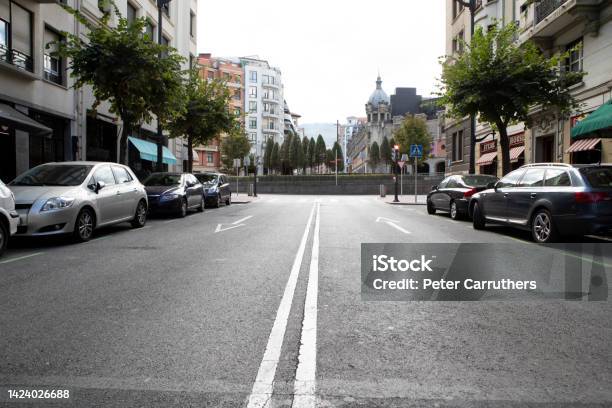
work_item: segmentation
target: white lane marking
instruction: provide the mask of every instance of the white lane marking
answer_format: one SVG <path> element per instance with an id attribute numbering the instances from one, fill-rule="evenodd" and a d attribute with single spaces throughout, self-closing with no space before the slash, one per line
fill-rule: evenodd
<path id="1" fill-rule="evenodd" d="M 232 225 L 235 225 L 243 222 L 253 217 L 252 215 L 245 217 L 232 223 Z"/>
<path id="2" fill-rule="evenodd" d="M 218 224 L 214 232 L 215 233 L 217 233 L 227 231 L 236 228 L 241 227 L 247 225 L 241 223 L 253 217 L 252 215 L 243 218 L 239 220 L 232 222 L 229 227 L 223 227 L 223 225 L 229 225 L 227 224 Z"/>
<path id="3" fill-rule="evenodd" d="M 280 356 L 282 345 L 292 303 L 306 245 L 315 209 L 315 205 L 313 205 L 299 246 L 294 261 L 275 319 L 261 363 L 250 395 L 248 401 L 247 408 L 266 408 L 270 406 L 271 399 L 273 391 L 273 384 L 276 370 Z"/>
<path id="4" fill-rule="evenodd" d="M 317 207 L 313 237 L 312 251 L 302 327 L 300 346 L 298 357 L 298 365 L 296 371 L 294 386 L 294 396 L 292 408 L 314 408 L 316 405 L 316 398 L 315 394 L 316 384 L 317 319 L 319 251 L 320 207 L 320 202 Z"/>
<path id="5" fill-rule="evenodd" d="M 38 252 L 40 253 L 35 253 L 22 256 L 8 259 L 1 261 L 0 260 L 0 264 L 5 264 L 17 261 L 26 259 L 40 255 L 44 254 L 44 252 Z"/>
<path id="6" fill-rule="evenodd" d="M 377 223 L 384 223 L 392 227 L 405 234 L 411 234 L 411 232 L 403 228 L 396 224 L 400 221 L 393 220 L 383 217 L 378 217 L 376 220 Z"/>

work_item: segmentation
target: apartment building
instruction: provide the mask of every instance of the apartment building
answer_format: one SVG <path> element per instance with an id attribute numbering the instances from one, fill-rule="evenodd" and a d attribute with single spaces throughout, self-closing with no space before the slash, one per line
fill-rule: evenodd
<path id="1" fill-rule="evenodd" d="M 221 58 L 214 57 L 209 53 L 204 53 L 199 55 L 198 60 L 198 64 L 202 78 L 209 80 L 218 79 L 224 81 L 230 89 L 231 93 L 230 108 L 237 116 L 242 118 L 244 113 L 244 74 L 241 62 L 237 59 Z M 221 161 L 220 144 L 224 134 L 220 138 L 213 139 L 207 146 L 198 146 L 194 149 L 197 154 L 193 164 L 193 169 L 198 172 L 219 171 L 221 168 Z"/>
<path id="2" fill-rule="evenodd" d="M 521 123 L 509 126 L 511 168 L 517 168 L 525 163 L 544 162 L 587 163 L 612 162 L 612 130 L 606 129 L 579 139 L 571 139 L 572 129 L 583 119 L 612 98 L 612 73 L 610 62 L 612 58 L 612 2 L 604 0 L 544 0 L 534 3 L 525 0 L 508 2 L 503 10 L 499 2 L 485 1 L 476 13 L 476 23 L 484 28 L 495 22 L 506 24 L 514 22 L 519 28 L 519 42 L 534 41 L 547 56 L 573 50 L 562 64 L 561 70 L 584 71 L 586 74 L 582 81 L 571 86 L 570 91 L 581 106 L 567 118 L 550 111 L 545 111 L 538 107 L 533 108 L 530 115 L 532 126 L 528 127 Z M 476 146 L 476 169 L 478 173 L 501 176 L 501 152 L 498 141 L 487 124 L 478 124 L 476 137 L 485 139 Z"/>
<path id="3" fill-rule="evenodd" d="M 245 102 L 244 108 L 246 117 L 246 130 L 251 146 L 251 153 L 257 157 L 263 157 L 266 142 L 271 139 L 275 143 L 282 144 L 285 126 L 285 116 L 282 77 L 280 69 L 271 66 L 267 61 L 253 57 L 240 57 L 244 72 Z M 259 168 L 259 173 L 263 172 L 263 168 Z"/>
<path id="4" fill-rule="evenodd" d="M 91 108 L 95 100 L 90 88 L 73 89 L 66 61 L 51 56 L 52 48 L 47 50 L 46 45 L 61 38 L 62 31 L 82 36 L 85 28 L 53 0 L 0 0 L 0 178 L 6 182 L 35 165 L 51 161 L 74 160 L 100 160 L 117 161 L 119 154 L 119 136 L 122 124 L 119 118 L 110 113 L 108 104 L 102 103 L 95 112 Z M 193 61 L 196 50 L 196 22 L 197 0 L 173 0 L 163 9 L 162 42 L 176 48 L 187 61 Z M 157 124 L 153 121 L 134 131 L 132 137 L 142 142 L 129 143 L 129 164 L 140 177 L 148 173 L 154 166 L 139 149 L 156 141 Z M 157 41 L 157 6 L 153 0 L 118 0 L 116 4 L 121 13 L 129 19 L 144 17 L 149 21 L 146 32 Z M 170 140 L 163 159 L 171 170 L 181 170 L 187 155 L 184 141 L 179 138 Z M 104 11 L 94 0 L 66 0 L 67 4 L 80 10 L 85 17 L 93 22 L 102 17 Z"/>

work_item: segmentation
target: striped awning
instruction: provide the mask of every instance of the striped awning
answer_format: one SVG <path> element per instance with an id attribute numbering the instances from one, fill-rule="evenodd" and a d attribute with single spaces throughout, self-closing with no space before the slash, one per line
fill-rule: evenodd
<path id="1" fill-rule="evenodd" d="M 568 148 L 567 152 L 572 153 L 581 151 L 585 151 L 594 150 L 598 144 L 602 140 L 599 138 L 588 138 L 582 139 L 576 141 Z"/>
<path id="2" fill-rule="evenodd" d="M 525 147 L 526 146 L 516 146 L 518 147 L 511 148 L 510 151 L 510 159 L 511 163 L 518 162 L 520 155 L 524 153 Z"/>
<path id="3" fill-rule="evenodd" d="M 491 164 L 497 157 L 497 152 L 489 152 L 491 153 L 486 153 L 481 156 L 476 162 L 476 165 L 483 166 Z"/>

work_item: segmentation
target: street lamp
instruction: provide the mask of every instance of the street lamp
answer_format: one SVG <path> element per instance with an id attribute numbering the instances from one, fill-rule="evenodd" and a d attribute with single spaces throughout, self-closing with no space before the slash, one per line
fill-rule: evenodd
<path id="1" fill-rule="evenodd" d="M 398 164 L 399 158 L 399 152 L 400 146 L 397 144 L 393 146 L 392 157 L 393 161 L 395 164 L 395 185 L 394 198 L 393 202 L 399 202 L 398 193 L 398 187 L 399 187 L 398 183 L 399 179 L 398 175 L 399 163 Z"/>
<path id="2" fill-rule="evenodd" d="M 161 172 L 163 171 L 163 147 L 165 144 L 160 118 L 157 118 L 158 125 L 157 126 L 157 156 L 156 171 Z M 171 0 L 157 0 L 158 16 L 158 26 L 157 41 L 160 46 L 162 43 L 162 25 L 163 19 L 162 12 L 163 8 L 169 4 Z M 163 57 L 161 50 L 158 56 L 161 60 Z"/>

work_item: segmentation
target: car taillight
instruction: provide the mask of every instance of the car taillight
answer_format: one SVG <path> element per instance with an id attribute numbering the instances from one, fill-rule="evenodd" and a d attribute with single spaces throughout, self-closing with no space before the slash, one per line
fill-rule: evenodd
<path id="1" fill-rule="evenodd" d="M 581 204 L 590 204 L 605 200 L 609 196 L 603 192 L 575 192 L 575 202 Z"/>
<path id="2" fill-rule="evenodd" d="M 473 188 L 463 193 L 464 198 L 469 198 L 473 196 L 474 194 L 478 192 L 478 190 L 477 188 Z"/>

